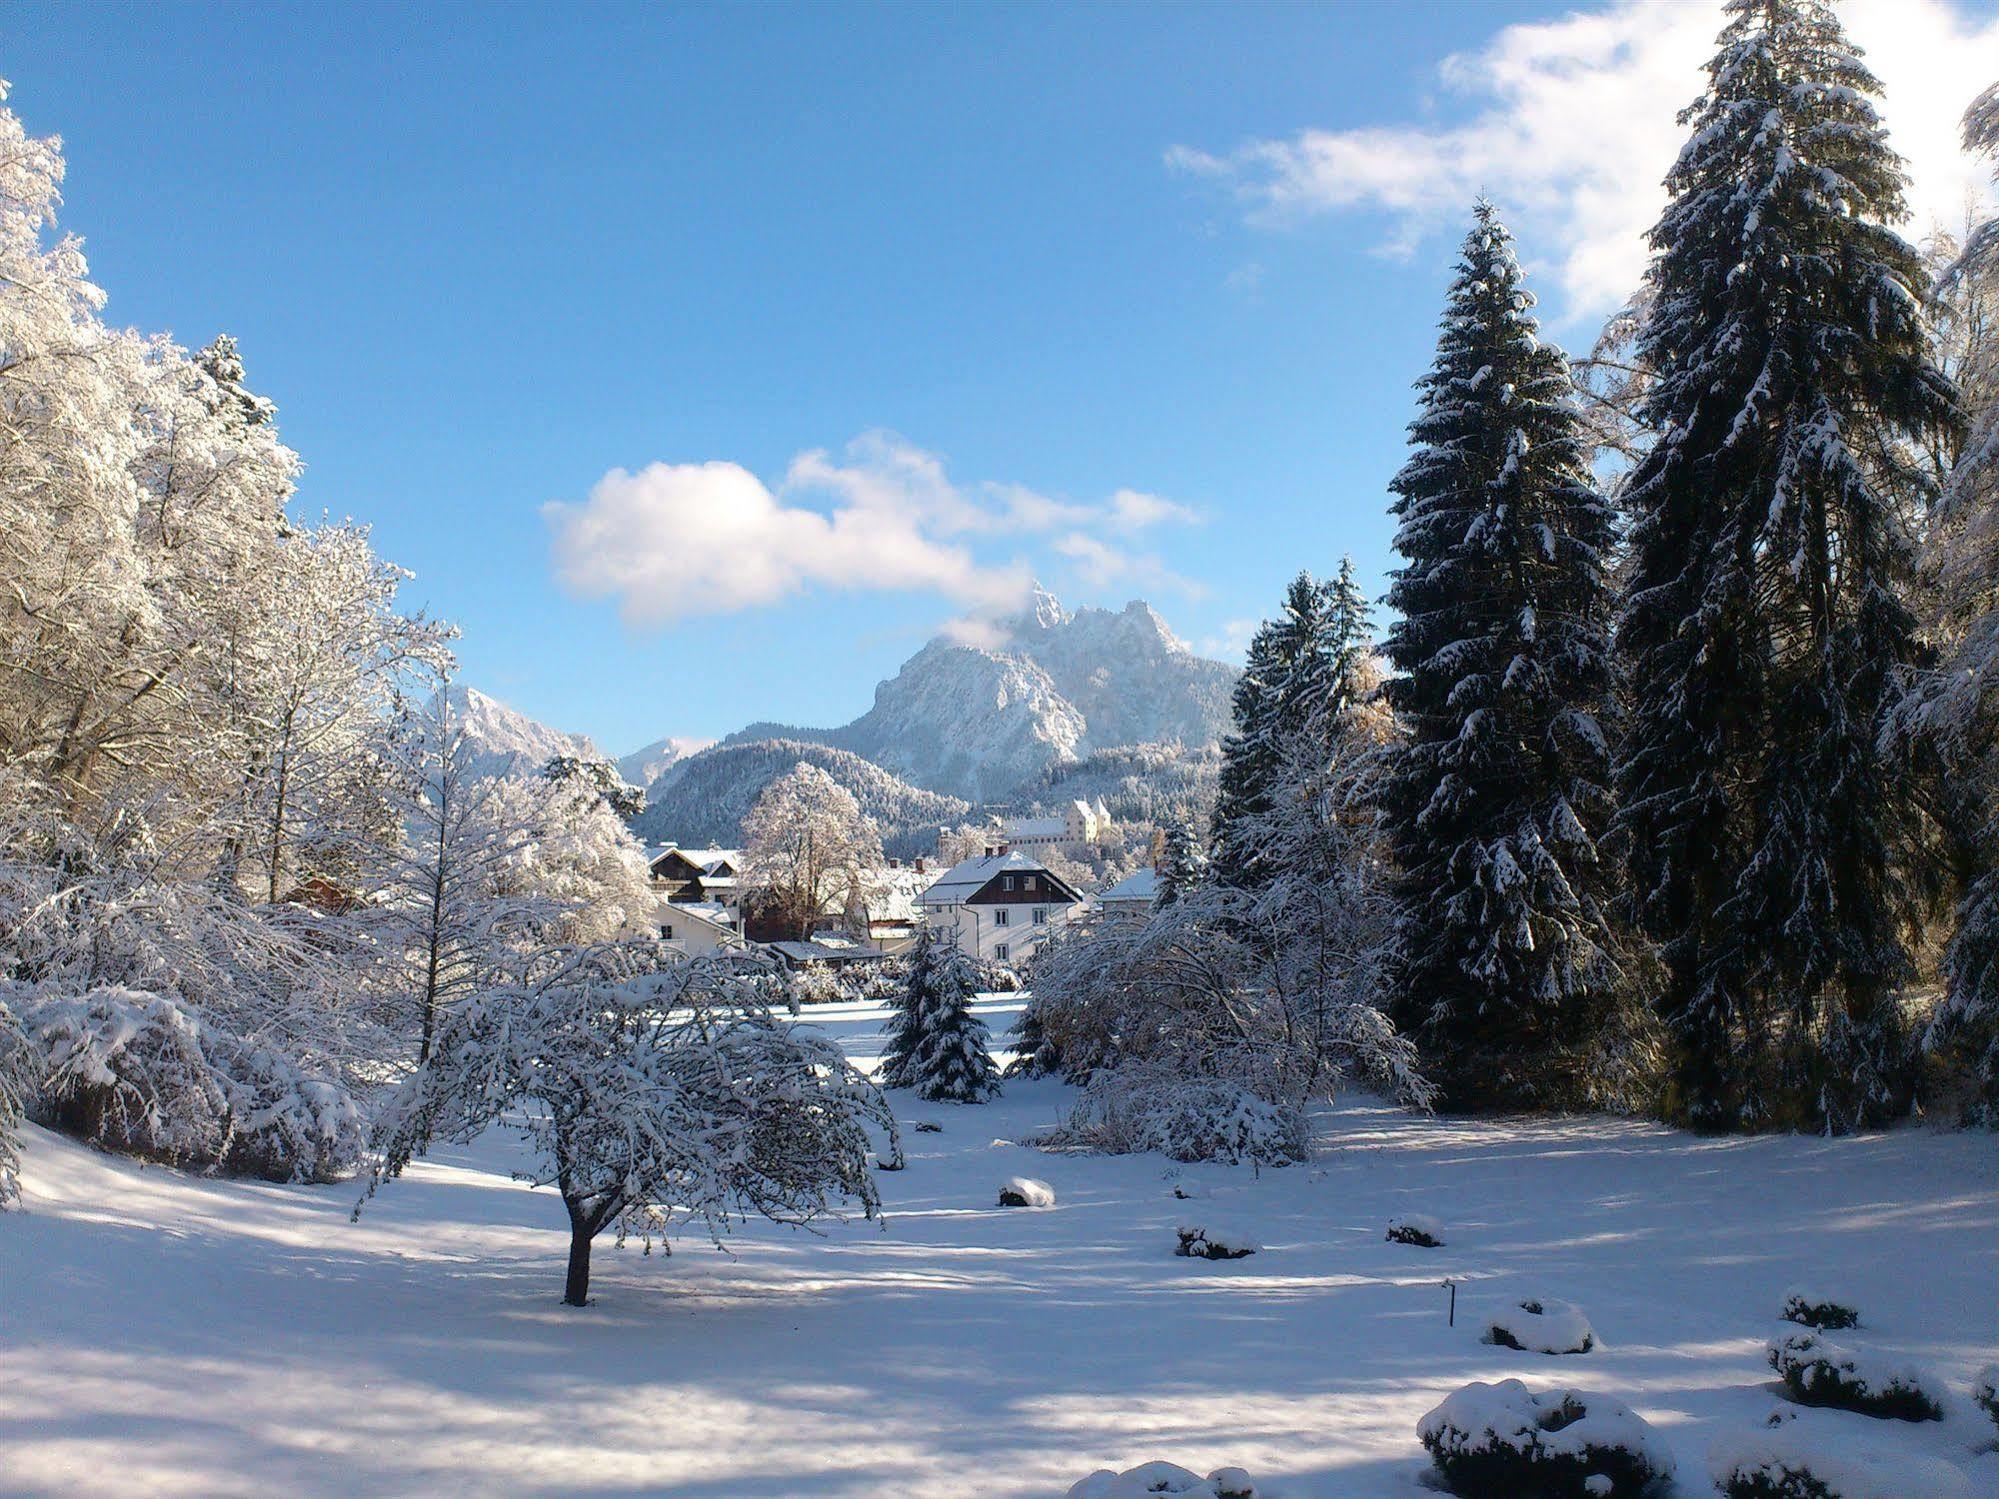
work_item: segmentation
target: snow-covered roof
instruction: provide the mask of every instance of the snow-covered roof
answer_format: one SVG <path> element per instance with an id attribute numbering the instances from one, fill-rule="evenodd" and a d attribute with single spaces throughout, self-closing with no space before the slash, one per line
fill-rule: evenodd
<path id="1" fill-rule="evenodd" d="M 816 937 L 809 941 L 780 941 L 764 945 L 789 963 L 821 962 L 834 963 L 881 959 L 884 955 L 877 950 L 847 941 L 837 944 Z"/>
<path id="2" fill-rule="evenodd" d="M 1099 893 L 1097 898 L 1102 904 L 1123 903 L 1152 903 L 1156 898 L 1159 886 L 1159 874 L 1152 866 L 1145 866 Z"/>
<path id="3" fill-rule="evenodd" d="M 671 842 L 647 847 L 648 866 L 654 865 L 669 855 L 677 855 L 689 864 L 702 871 L 704 878 L 727 877 L 716 874 L 719 869 L 731 875 L 740 870 L 743 863 L 742 850 L 711 847 L 698 849 L 682 847 Z"/>
<path id="4" fill-rule="evenodd" d="M 1078 898 L 1067 884 L 1032 857 L 1013 849 L 1003 854 L 983 856 L 964 861 L 944 873 L 922 893 L 921 900 L 924 905 L 961 905 L 999 874 L 1019 872 L 1037 874 L 1047 877 L 1058 890 L 1068 892 L 1071 898 Z"/>
<path id="5" fill-rule="evenodd" d="M 1008 818 L 1005 823 L 1005 830 L 1008 836 L 1020 838 L 1029 837 L 1060 837 L 1066 833 L 1068 824 L 1064 817 L 1038 817 L 1034 818 Z"/>

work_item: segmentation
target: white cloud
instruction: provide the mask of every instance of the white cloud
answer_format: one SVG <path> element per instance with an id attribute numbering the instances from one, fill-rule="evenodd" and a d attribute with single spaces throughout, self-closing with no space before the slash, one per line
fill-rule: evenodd
<path id="1" fill-rule="evenodd" d="M 549 503 L 554 574 L 566 590 L 583 597 L 616 597 L 626 622 L 640 627 L 764 606 L 815 589 L 936 594 L 969 614 L 964 630 L 1025 602 L 1034 573 L 1027 558 L 983 556 L 974 545 L 1044 546 L 1089 587 L 1121 582 L 1189 587 L 1150 555 L 1129 550 L 1123 541 L 1159 524 L 1190 524 L 1199 518 L 1187 505 L 1124 488 L 1099 505 L 1072 502 L 1011 484 L 956 485 L 941 459 L 889 433 L 872 432 L 850 443 L 839 461 L 817 449 L 798 454 L 776 491 L 735 463 L 653 464 L 635 473 L 616 468 L 599 480 L 583 503 Z"/>
<path id="2" fill-rule="evenodd" d="M 1664 203 L 1660 183 L 1685 138 L 1674 116 L 1698 94 L 1722 19 L 1716 0 L 1616 0 L 1597 10 L 1503 28 L 1478 50 L 1451 56 L 1439 68 L 1446 93 L 1468 103 L 1470 116 L 1450 125 L 1378 125 L 1346 130 L 1305 129 L 1286 139 L 1252 141 L 1222 154 L 1176 145 L 1165 159 L 1175 169 L 1214 179 L 1238 193 L 1252 219 L 1264 223 L 1322 211 L 1373 210 L 1392 220 L 1382 251 L 1404 255 L 1428 235 L 1457 231 L 1476 193 L 1492 195 L 1522 235 L 1524 255 L 1549 262 L 1566 315 L 1613 310 L 1637 287 L 1647 259 L 1643 238 Z M 1894 145 L 1909 160 L 1914 230 L 1961 226 L 1967 202 L 1986 194 L 1989 168 L 1964 156 L 1958 144 L 1958 116 L 1999 73 L 1999 19 L 1972 20 L 1946 0 L 1847 0 L 1839 14 L 1885 88 L 1882 108 Z"/>
<path id="3" fill-rule="evenodd" d="M 1200 654 L 1214 659 L 1239 660 L 1245 655 L 1251 640 L 1261 621 L 1254 618 L 1237 618 L 1224 621 L 1219 631 L 1200 640 L 1196 646 Z"/>

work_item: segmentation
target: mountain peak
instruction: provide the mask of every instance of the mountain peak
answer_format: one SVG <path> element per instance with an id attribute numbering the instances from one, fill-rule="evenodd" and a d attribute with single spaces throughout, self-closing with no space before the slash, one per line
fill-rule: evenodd
<path id="1" fill-rule="evenodd" d="M 1037 583 L 1033 584 L 1027 607 L 1007 623 L 1012 634 L 1057 629 L 1068 623 L 1071 617 L 1057 597 Z"/>

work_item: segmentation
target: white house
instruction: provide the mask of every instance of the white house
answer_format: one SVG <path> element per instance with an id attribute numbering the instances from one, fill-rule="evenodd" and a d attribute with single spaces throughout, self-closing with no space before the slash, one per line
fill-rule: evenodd
<path id="1" fill-rule="evenodd" d="M 1071 801 L 1057 817 L 1009 817 L 1003 823 L 1004 842 L 1016 848 L 1051 848 L 1072 852 L 1104 841 L 1112 831 L 1112 820 L 1100 798 L 1094 805 L 1081 799 Z"/>
<path id="2" fill-rule="evenodd" d="M 1019 850 L 995 851 L 964 861 L 944 873 L 922 893 L 919 902 L 927 929 L 954 935 L 961 952 L 983 960 L 1015 964 L 1028 959 L 1053 928 L 1072 919 L 1083 903 L 1081 894 L 1029 854 Z"/>
<path id="3" fill-rule="evenodd" d="M 730 909 L 716 902 L 683 902 L 660 898 L 656 913 L 660 938 L 666 944 L 692 957 L 701 957 L 726 949 L 742 949 L 747 943 L 733 921 Z"/>

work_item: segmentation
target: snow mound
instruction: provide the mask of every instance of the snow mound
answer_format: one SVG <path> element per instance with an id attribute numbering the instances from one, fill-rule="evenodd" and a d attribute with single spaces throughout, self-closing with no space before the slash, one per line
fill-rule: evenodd
<path id="1" fill-rule="evenodd" d="M 1238 1259 L 1257 1252 L 1261 1249 L 1260 1243 L 1237 1224 L 1222 1220 L 1205 1219 L 1194 1223 L 1184 1223 L 1177 1228 L 1178 1242 L 1176 1255 L 1212 1259 Z"/>
<path id="2" fill-rule="evenodd" d="M 1554 1355 L 1589 1353 L 1597 1344 L 1596 1334 L 1585 1315 L 1574 1304 L 1548 1298 L 1530 1297 L 1500 1302 L 1487 1312 L 1485 1342 L 1522 1351 Z"/>
<path id="3" fill-rule="evenodd" d="M 1767 1357 L 1793 1399 L 1804 1405 L 1833 1407 L 1885 1418 L 1917 1421 L 1942 1420 L 1941 1385 L 1932 1375 L 1910 1364 L 1897 1362 L 1868 1350 L 1854 1350 L 1831 1342 L 1815 1332 L 1798 1332 L 1770 1342 Z"/>
<path id="4" fill-rule="evenodd" d="M 1257 1489 L 1243 1468 L 1229 1467 L 1217 1469 L 1204 1478 L 1179 1465 L 1157 1460 L 1118 1473 L 1102 1468 L 1070 1487 L 1066 1499 L 1148 1499 L 1152 1496 L 1168 1496 L 1172 1499 L 1257 1499 Z"/>
<path id="5" fill-rule="evenodd" d="M 1385 1236 L 1386 1241 L 1426 1248 L 1442 1247 L 1446 1241 L 1443 1228 L 1439 1220 L 1424 1214 L 1408 1213 L 1392 1217 L 1388 1223 Z"/>
<path id="6" fill-rule="evenodd" d="M 1972 1499 L 1974 1490 L 1962 1471 L 1945 1460 L 1872 1441 L 1877 1428 L 1859 1431 L 1841 1420 L 1799 1421 L 1796 1412 L 1777 1412 L 1763 1429 L 1721 1436 L 1710 1446 L 1706 1460 L 1714 1485 L 1728 1499 L 1914 1499 Z"/>
<path id="7" fill-rule="evenodd" d="M 1821 1289 L 1795 1287 L 1787 1291 L 1781 1313 L 1784 1319 L 1818 1330 L 1842 1330 L 1856 1327 L 1859 1323 L 1859 1313 L 1851 1298 L 1827 1294 Z"/>
<path id="8" fill-rule="evenodd" d="M 1009 1207 L 1046 1208 L 1055 1206 L 1056 1194 L 1047 1183 L 1034 1178 L 1013 1177 L 1001 1186 L 998 1196 L 998 1206 Z"/>
<path id="9" fill-rule="evenodd" d="M 1535 1495 L 1545 1499 L 1631 1499 L 1648 1493 L 1671 1476 L 1674 1466 L 1670 1451 L 1648 1424 L 1615 1398 L 1569 1389 L 1534 1394 L 1518 1379 L 1491 1384 L 1473 1383 L 1459 1390 L 1420 1420 L 1417 1433 L 1451 1492 L 1466 1496 Z"/>

